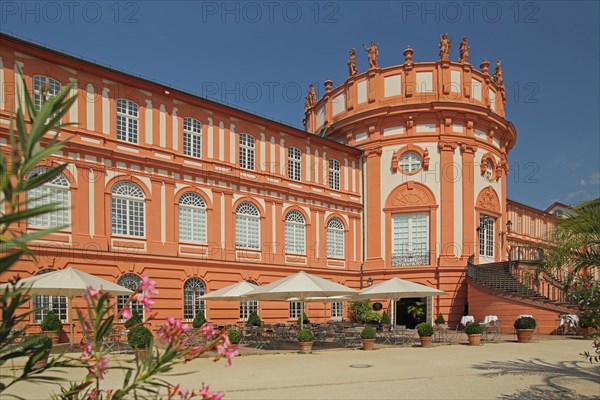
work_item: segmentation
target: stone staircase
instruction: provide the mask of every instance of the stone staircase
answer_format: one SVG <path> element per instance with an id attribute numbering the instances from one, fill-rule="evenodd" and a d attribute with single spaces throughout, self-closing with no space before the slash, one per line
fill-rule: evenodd
<path id="1" fill-rule="evenodd" d="M 536 263 L 529 261 L 510 261 L 475 265 L 471 260 L 468 264 L 467 273 L 469 283 L 490 294 L 526 304 L 562 313 L 573 313 L 577 312 L 577 306 L 571 302 L 571 298 L 563 289 L 560 282 L 553 277 L 543 273 L 536 274 Z"/>

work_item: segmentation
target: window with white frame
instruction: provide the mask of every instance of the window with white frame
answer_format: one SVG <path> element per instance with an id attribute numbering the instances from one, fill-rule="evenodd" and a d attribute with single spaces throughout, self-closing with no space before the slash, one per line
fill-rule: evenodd
<path id="1" fill-rule="evenodd" d="M 288 177 L 293 180 L 300 181 L 301 179 L 301 152 L 299 149 L 291 147 L 293 148 L 288 148 Z"/>
<path id="2" fill-rule="evenodd" d="M 51 78 L 44 76 L 37 75 L 33 77 L 33 87 L 34 107 L 39 111 L 43 103 L 59 93 L 61 89 L 61 83 Z"/>
<path id="3" fill-rule="evenodd" d="M 336 190 L 340 190 L 340 163 L 339 161 L 334 159 L 330 159 L 329 162 L 329 188 Z"/>
<path id="4" fill-rule="evenodd" d="M 486 166 L 484 175 L 487 180 L 492 180 L 493 178 L 493 162 L 488 158 L 486 161 Z"/>
<path id="5" fill-rule="evenodd" d="M 286 253 L 299 254 L 305 254 L 305 221 L 303 215 L 299 212 L 294 210 L 287 213 L 285 219 L 285 249 Z"/>
<path id="6" fill-rule="evenodd" d="M 522 215 L 518 215 L 517 218 L 517 231 L 518 233 L 522 233 Z"/>
<path id="7" fill-rule="evenodd" d="M 289 316 L 290 320 L 297 320 L 302 314 L 302 302 L 296 301 L 293 301 L 289 302 Z"/>
<path id="8" fill-rule="evenodd" d="M 206 204 L 203 198 L 198 194 L 191 192 L 186 192 L 179 199 L 178 219 L 179 233 L 179 241 L 198 243 L 207 243 L 207 227 Z"/>
<path id="9" fill-rule="evenodd" d="M 343 319 L 344 313 L 344 303 L 342 302 L 332 302 L 331 305 L 331 317 L 334 319 Z"/>
<path id="10" fill-rule="evenodd" d="M 530 221 L 530 236 L 535 236 L 535 227 L 536 223 L 534 219 L 532 218 Z"/>
<path id="11" fill-rule="evenodd" d="M 184 291 L 183 295 L 184 303 L 184 320 L 190 321 L 193 320 L 200 310 L 205 315 L 205 300 L 199 300 L 198 297 L 205 294 L 206 287 L 204 283 L 201 279 L 194 277 L 187 279 L 184 285 Z"/>
<path id="12" fill-rule="evenodd" d="M 252 204 L 248 202 L 241 202 L 236 209 L 236 248 L 253 249 L 260 249 L 260 216 L 256 207 Z"/>
<path id="13" fill-rule="evenodd" d="M 545 222 L 541 224 L 541 236 L 543 240 L 547 240 L 547 226 Z"/>
<path id="14" fill-rule="evenodd" d="M 144 227 L 145 211 L 144 194 L 140 187 L 130 182 L 119 182 L 114 185 L 111 192 L 111 222 L 112 234 L 140 237 L 143 237 L 145 233 Z"/>
<path id="15" fill-rule="evenodd" d="M 258 301 L 252 300 L 250 301 L 240 301 L 240 305 L 239 312 L 241 321 L 247 321 L 249 317 L 252 312 L 256 312 L 258 315 L 259 309 L 259 305 Z M 248 280 L 246 281 L 252 284 L 257 285 L 256 281 Z"/>
<path id="16" fill-rule="evenodd" d="M 117 127 L 116 131 L 118 140 L 138 144 L 138 105 L 132 101 L 124 99 L 117 99 L 116 108 L 117 106 Z"/>
<path id="17" fill-rule="evenodd" d="M 239 156 L 240 168 L 250 170 L 255 170 L 255 138 L 248 134 L 240 134 L 239 139 Z"/>
<path id="18" fill-rule="evenodd" d="M 406 173 L 412 173 L 416 171 L 421 168 L 422 160 L 418 153 L 411 151 L 409 151 L 402 154 L 399 160 L 399 166 L 402 171 Z"/>
<path id="19" fill-rule="evenodd" d="M 197 158 L 201 158 L 202 125 L 199 121 L 193 118 L 184 118 L 183 123 L 183 151 L 184 155 L 191 156 Z"/>
<path id="20" fill-rule="evenodd" d="M 58 296 L 38 295 L 33 297 L 33 319 L 35 323 L 40 323 L 46 316 L 51 308 L 63 323 L 68 320 L 67 310 L 67 298 L 64 296 Z M 45 269 L 38 272 L 36 275 L 40 275 L 55 271 L 51 269 Z"/>
<path id="21" fill-rule="evenodd" d="M 429 214 L 424 212 L 416 213 L 396 214 L 392 215 L 392 266 L 405 266 L 426 265 L 430 265 L 429 254 Z"/>
<path id="22" fill-rule="evenodd" d="M 492 257 L 494 256 L 494 230 L 495 220 L 489 216 L 485 215 L 480 215 L 479 234 L 479 256 Z"/>
<path id="23" fill-rule="evenodd" d="M 135 292 L 141 280 L 138 276 L 134 274 L 129 273 L 123 275 L 118 279 L 117 284 Z M 132 313 L 136 313 L 144 319 L 144 309 L 143 304 L 135 300 L 132 300 L 129 305 Z M 119 315 L 131 296 L 129 295 L 118 295 L 117 298 L 117 311 Z M 125 319 L 121 318 L 120 320 L 122 321 Z"/>
<path id="24" fill-rule="evenodd" d="M 38 215 L 28 219 L 28 224 L 30 227 L 43 228 L 49 228 L 59 226 L 70 225 L 70 184 L 63 173 L 55 177 L 48 182 L 27 192 L 27 207 L 31 209 L 40 206 L 52 204 L 56 204 L 60 209 L 42 215 Z M 46 173 L 49 169 L 45 167 L 37 167 L 28 176 L 29 180 L 41 174 Z"/>
<path id="25" fill-rule="evenodd" d="M 331 218 L 327 224 L 327 258 L 344 258 L 344 227 L 342 222 L 337 218 Z"/>

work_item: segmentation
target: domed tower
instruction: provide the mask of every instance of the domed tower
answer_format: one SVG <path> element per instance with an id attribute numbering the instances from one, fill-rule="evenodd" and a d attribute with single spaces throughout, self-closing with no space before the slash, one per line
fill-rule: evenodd
<path id="1" fill-rule="evenodd" d="M 465 310 L 467 299 L 466 269 L 468 258 L 473 255 L 476 264 L 506 260 L 505 228 L 507 221 L 506 199 L 507 155 L 517 139 L 514 125 L 506 120 L 504 111 L 505 95 L 501 66 L 498 60 L 493 75 L 489 73 L 490 62 L 483 60 L 478 71 L 469 63 L 466 37 L 461 44 L 460 61 L 449 61 L 448 52 L 450 44 L 446 34 L 440 38 L 440 60 L 433 62 L 413 62 L 411 47 L 404 50 L 404 64 L 380 68 L 377 64 L 377 48 L 374 42 L 367 50 L 370 68 L 360 74 L 355 69 L 355 49 L 351 50 L 348 62 L 350 78 L 334 89 L 331 81 L 325 81 L 325 94 L 317 100 L 313 89 L 308 93 L 305 111 L 305 126 L 307 131 L 362 149 L 363 153 L 365 252 L 363 271 L 365 279 L 371 277 L 375 283 L 395 276 L 433 286 L 448 292 L 450 296 L 440 296 L 427 303 L 428 318 L 441 312 L 452 323 L 457 322 Z"/>

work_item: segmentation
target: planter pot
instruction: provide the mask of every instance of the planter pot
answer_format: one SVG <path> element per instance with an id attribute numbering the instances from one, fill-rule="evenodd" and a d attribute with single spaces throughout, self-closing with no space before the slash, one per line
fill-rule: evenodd
<path id="1" fill-rule="evenodd" d="M 362 339 L 363 349 L 366 350 L 372 350 L 374 345 L 375 339 Z"/>
<path id="2" fill-rule="evenodd" d="M 147 355 L 147 349 L 145 348 L 133 348 L 136 361 L 141 362 L 142 362 L 146 359 Z"/>
<path id="3" fill-rule="evenodd" d="M 469 345 L 473 346 L 477 346 L 481 344 L 481 334 L 468 334 Z"/>
<path id="4" fill-rule="evenodd" d="M 45 353 L 43 357 L 39 359 L 36 363 L 33 364 L 32 368 L 35 369 L 39 369 L 44 367 L 47 365 L 50 352 L 48 351 L 49 352 Z"/>
<path id="5" fill-rule="evenodd" d="M 305 354 L 311 353 L 313 342 L 299 342 L 300 347 L 300 351 Z"/>
<path id="6" fill-rule="evenodd" d="M 422 336 L 424 337 L 420 337 L 421 347 L 428 347 L 431 345 L 432 341 L 432 337 L 430 336 Z"/>
<path id="7" fill-rule="evenodd" d="M 60 338 L 62 331 L 58 330 L 60 331 L 41 331 L 42 334 L 46 335 L 51 338 L 53 344 L 59 344 L 60 342 Z"/>
<path id="8" fill-rule="evenodd" d="M 594 331 L 594 328 L 590 327 L 586 327 L 584 328 L 580 328 L 581 335 L 582 335 L 584 339 L 591 339 L 591 335 Z"/>
<path id="9" fill-rule="evenodd" d="M 528 343 L 533 335 L 534 331 L 534 329 L 518 329 L 516 330 L 517 334 L 517 339 L 519 343 Z"/>

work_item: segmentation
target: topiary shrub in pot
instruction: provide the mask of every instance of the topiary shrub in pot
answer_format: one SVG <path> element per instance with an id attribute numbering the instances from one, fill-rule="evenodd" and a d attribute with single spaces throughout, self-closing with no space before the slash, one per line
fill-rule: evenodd
<path id="1" fill-rule="evenodd" d="M 192 322 L 192 327 L 196 329 L 200 328 L 206 323 L 206 319 L 204 313 L 204 309 L 199 309 Z"/>
<path id="2" fill-rule="evenodd" d="M 312 331 L 308 328 L 304 328 L 299 331 L 297 337 L 300 347 L 301 352 L 306 354 L 311 352 L 314 339 L 314 335 Z"/>
<path id="3" fill-rule="evenodd" d="M 143 322 L 143 318 L 142 317 L 137 311 L 132 311 L 132 315 L 129 319 L 125 321 L 124 325 L 125 329 L 130 329 L 135 326 L 139 325 Z"/>
<path id="4" fill-rule="evenodd" d="M 50 308 L 43 319 L 40 324 L 40 328 L 43 334 L 51 338 L 51 339 L 54 344 L 58 344 L 60 341 L 60 337 L 62 330 L 63 325 L 58 315 Z"/>
<path id="5" fill-rule="evenodd" d="M 134 327 L 130 330 L 127 337 L 129 345 L 133 348 L 136 358 L 136 360 L 140 361 L 145 359 L 147 355 L 147 351 L 151 346 L 153 342 L 153 335 L 151 331 L 146 327 L 142 325 Z"/>
<path id="6" fill-rule="evenodd" d="M 424 323 L 421 323 L 416 326 L 418 335 L 419 335 L 422 347 L 428 347 L 430 346 L 432 341 L 432 337 L 434 333 L 434 329 L 431 323 L 426 322 L 422 322 Z"/>
<path id="7" fill-rule="evenodd" d="M 302 323 L 303 325 L 307 325 L 311 322 L 310 321 L 307 315 L 303 311 L 302 316 L 303 320 Z M 298 326 L 301 326 L 300 316 L 299 315 L 297 322 Z"/>
<path id="8" fill-rule="evenodd" d="M 469 345 L 475 346 L 481 344 L 481 335 L 483 334 L 483 330 L 484 330 L 482 325 L 476 322 L 468 324 L 465 328 L 465 333 L 467 334 L 469 341 Z"/>
<path id="9" fill-rule="evenodd" d="M 365 350 L 372 350 L 376 337 L 376 331 L 373 327 L 369 326 L 367 326 L 362 330 L 361 335 L 362 342 L 364 351 Z"/>
<path id="10" fill-rule="evenodd" d="M 384 325 L 389 325 L 391 324 L 391 320 L 389 314 L 385 311 L 384 311 L 381 318 L 381 324 Z"/>
<path id="11" fill-rule="evenodd" d="M 446 321 L 445 320 L 442 314 L 439 314 L 435 320 L 436 321 L 434 321 L 436 325 L 444 325 Z"/>
<path id="12" fill-rule="evenodd" d="M 262 326 L 262 322 L 257 312 L 255 311 L 253 311 L 249 316 L 247 321 L 246 322 L 246 326 L 258 326 L 258 327 Z"/>
<path id="13" fill-rule="evenodd" d="M 237 347 L 241 340 L 241 335 L 237 330 L 233 329 L 229 329 L 227 332 L 228 334 L 229 340 L 232 346 L 230 347 Z"/>
<path id="14" fill-rule="evenodd" d="M 515 322 L 513 326 L 516 330 L 517 334 L 517 339 L 519 343 L 528 343 L 533 335 L 535 329 L 537 325 L 537 323 L 535 319 L 531 317 L 519 317 Z"/>
<path id="15" fill-rule="evenodd" d="M 44 334 L 28 336 L 21 344 L 22 349 L 29 354 L 30 360 L 33 369 L 37 369 L 45 367 L 47 364 L 50 353 L 53 347 L 53 343 L 51 338 Z"/>

